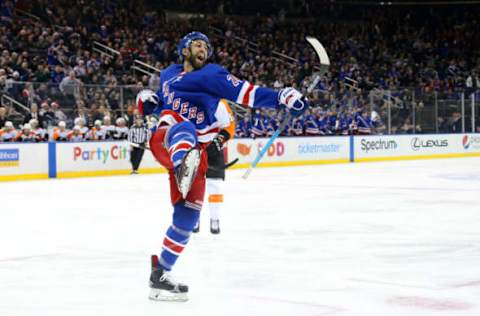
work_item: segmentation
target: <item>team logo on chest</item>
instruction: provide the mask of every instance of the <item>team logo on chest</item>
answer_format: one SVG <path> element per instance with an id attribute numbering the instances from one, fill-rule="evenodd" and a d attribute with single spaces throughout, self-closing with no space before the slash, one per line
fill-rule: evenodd
<path id="1" fill-rule="evenodd" d="M 173 110 L 189 120 L 193 120 L 196 119 L 196 124 L 200 124 L 204 121 L 205 117 L 205 115 L 203 111 L 198 111 L 198 107 L 192 105 L 188 102 L 182 102 L 181 98 L 177 98 L 173 100 L 172 106 L 172 110 Z"/>
<path id="2" fill-rule="evenodd" d="M 179 75 L 165 82 L 162 87 L 163 96 L 166 100 L 166 103 L 172 105 L 172 110 L 173 110 L 189 120 L 196 120 L 196 124 L 201 124 L 205 119 L 205 115 L 203 111 L 198 111 L 198 107 L 191 104 L 187 101 L 183 101 L 180 97 L 175 98 L 175 92 L 170 90 L 170 85 L 181 80 L 183 77 L 183 73 L 180 73 Z"/>

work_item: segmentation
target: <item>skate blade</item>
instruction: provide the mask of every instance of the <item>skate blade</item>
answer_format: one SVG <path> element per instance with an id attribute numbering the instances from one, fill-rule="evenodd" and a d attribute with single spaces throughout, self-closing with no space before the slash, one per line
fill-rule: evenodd
<path id="1" fill-rule="evenodd" d="M 152 289 L 150 290 L 149 299 L 152 300 L 156 301 L 177 302 L 184 302 L 188 301 L 188 298 L 187 293 L 173 293 L 165 290 L 157 289 Z"/>
<path id="2" fill-rule="evenodd" d="M 186 198 L 190 190 L 192 184 L 196 175 L 197 171 L 200 161 L 200 152 L 197 150 L 191 150 L 187 155 L 184 162 L 187 167 L 187 174 L 183 176 L 179 189 L 182 194 L 183 199 Z"/>

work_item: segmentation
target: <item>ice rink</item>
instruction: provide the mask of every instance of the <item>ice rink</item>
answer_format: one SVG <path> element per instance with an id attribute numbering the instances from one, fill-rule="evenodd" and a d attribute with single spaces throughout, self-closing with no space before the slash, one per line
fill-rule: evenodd
<path id="1" fill-rule="evenodd" d="M 203 209 L 201 233 L 194 236 L 177 263 L 174 273 L 176 279 L 190 286 L 189 302 L 183 303 L 154 302 L 148 299 L 149 255 L 160 251 L 164 233 L 170 222 L 171 212 L 166 174 L 0 183 L 0 315 L 161 315 L 165 316 L 222 315 L 356 315 L 480 315 L 480 158 L 459 159 L 350 164 L 254 170 L 247 182 L 240 178 L 244 170 L 232 170 L 227 173 L 225 207 L 221 222 L 222 233 L 217 236 L 210 235 L 208 227 L 208 209 Z"/>

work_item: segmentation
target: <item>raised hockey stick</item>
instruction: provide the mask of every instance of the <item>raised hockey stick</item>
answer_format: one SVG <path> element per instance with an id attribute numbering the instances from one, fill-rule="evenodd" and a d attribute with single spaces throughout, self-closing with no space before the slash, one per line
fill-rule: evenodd
<path id="1" fill-rule="evenodd" d="M 313 47 L 316 53 L 320 60 L 320 69 L 319 74 L 316 75 L 312 83 L 307 90 L 307 94 L 312 92 L 315 87 L 318 83 L 321 77 L 327 72 L 330 65 L 330 61 L 325 49 L 321 43 L 316 38 L 307 36 L 306 39 L 309 44 Z M 247 170 L 242 177 L 245 181 L 267 151 L 268 149 L 287 125 L 291 117 L 289 112 L 286 116 L 278 128 L 261 150 L 255 159 Z"/>

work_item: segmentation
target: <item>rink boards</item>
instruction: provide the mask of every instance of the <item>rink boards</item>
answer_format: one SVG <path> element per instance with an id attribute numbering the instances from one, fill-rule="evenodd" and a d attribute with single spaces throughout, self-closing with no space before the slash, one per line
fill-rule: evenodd
<path id="1" fill-rule="evenodd" d="M 257 167 L 295 166 L 334 163 L 443 158 L 480 156 L 480 134 L 431 134 L 429 135 L 360 136 L 316 137 L 280 137 L 271 146 Z M 45 143 L 36 144 L 14 143 L 0 143 L 0 181 L 95 176 L 121 175 L 130 173 L 130 155 L 128 143 L 122 142 Z M 268 138 L 236 139 L 229 142 L 225 151 L 227 162 L 238 158 L 238 163 L 232 168 L 247 168 L 268 140 Z M 154 173 L 167 172 L 155 160 L 150 152 L 146 151 L 140 169 L 140 173 Z"/>

